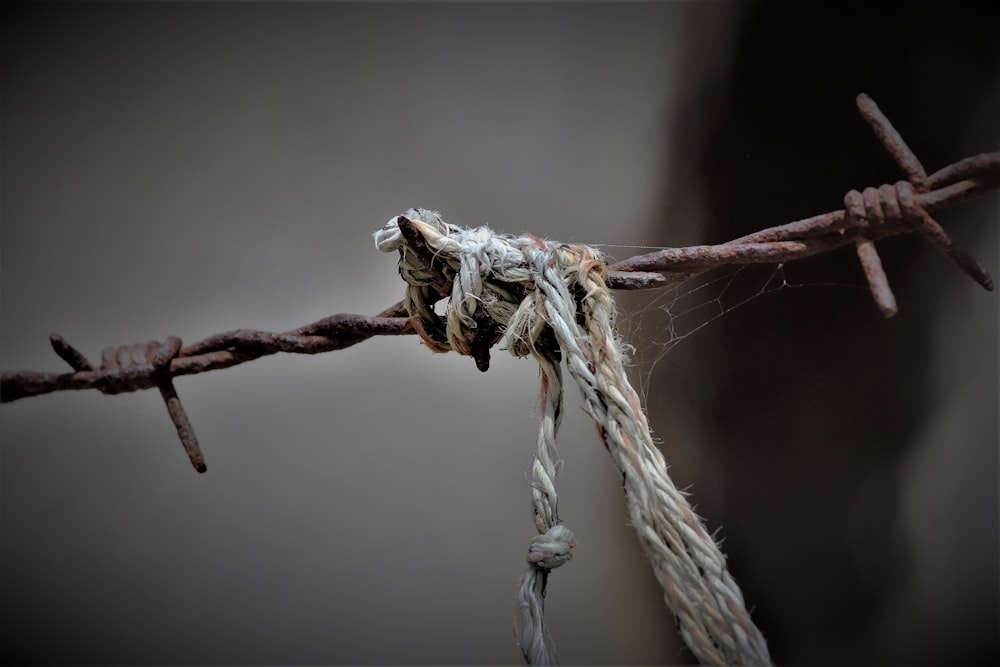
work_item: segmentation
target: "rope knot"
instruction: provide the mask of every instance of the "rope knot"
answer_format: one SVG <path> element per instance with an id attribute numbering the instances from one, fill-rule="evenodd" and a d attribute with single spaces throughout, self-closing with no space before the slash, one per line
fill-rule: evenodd
<path id="1" fill-rule="evenodd" d="M 577 303 L 567 285 L 584 282 L 596 270 L 603 285 L 607 271 L 598 254 L 588 247 L 551 243 L 527 234 L 518 237 L 495 233 L 487 227 L 467 229 L 445 223 L 437 212 L 416 208 L 389 220 L 375 235 L 376 247 L 383 252 L 400 251 L 399 271 L 407 286 L 405 304 L 417 332 L 430 349 L 437 352 L 455 351 L 474 358 L 480 370 L 488 370 L 490 349 L 504 337 L 510 352 L 516 356 L 527 356 L 546 330 L 550 318 L 536 289 L 536 282 L 543 277 L 563 284 L 570 302 Z M 433 306 L 444 297 L 449 301 L 443 317 Z"/>
<path id="2" fill-rule="evenodd" d="M 546 533 L 532 537 L 526 561 L 533 567 L 542 570 L 550 570 L 561 566 L 572 558 L 571 549 L 577 546 L 572 532 L 562 524 L 551 527 Z"/>

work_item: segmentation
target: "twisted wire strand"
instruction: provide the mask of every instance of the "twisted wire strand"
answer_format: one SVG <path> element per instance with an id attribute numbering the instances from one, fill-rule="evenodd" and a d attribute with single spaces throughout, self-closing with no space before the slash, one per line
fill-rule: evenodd
<path id="1" fill-rule="evenodd" d="M 391 220 L 374 235 L 380 251 L 400 251 L 400 273 L 408 283 L 406 301 L 414 322 L 431 349 L 471 354 L 502 337 L 510 354 L 535 357 L 541 368 L 542 419 L 531 479 L 537 535 L 528 553 L 529 570 L 521 581 L 516 629 L 525 659 L 530 665 L 554 662 L 555 648 L 544 623 L 543 604 L 548 571 L 570 560 L 573 534 L 559 523 L 553 479 L 558 469 L 554 440 L 561 420 L 561 357 L 581 392 L 586 412 L 593 418 L 615 465 L 623 476 L 629 516 L 664 591 L 665 600 L 677 619 L 682 639 L 701 662 L 715 664 L 770 664 L 766 642 L 747 612 L 742 593 L 727 569 L 723 554 L 685 498 L 670 480 L 665 459 L 653 442 L 640 399 L 627 380 L 622 346 L 615 329 L 615 306 L 607 284 L 607 270 L 600 254 L 588 246 L 556 244 L 528 236 L 495 235 L 484 227 L 469 231 L 443 222 L 437 213 L 415 208 Z M 451 293 L 445 319 L 437 315 L 426 298 Z M 504 301 L 521 294 L 519 302 Z"/>

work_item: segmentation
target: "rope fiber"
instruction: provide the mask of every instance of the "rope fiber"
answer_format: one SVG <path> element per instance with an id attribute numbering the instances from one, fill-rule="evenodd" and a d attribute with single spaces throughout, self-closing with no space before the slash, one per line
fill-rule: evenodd
<path id="1" fill-rule="evenodd" d="M 487 227 L 468 229 L 446 224 L 435 211 L 411 209 L 375 233 L 376 247 L 383 252 L 400 251 L 399 272 L 408 286 L 404 302 L 414 327 L 431 350 L 473 356 L 480 370 L 488 368 L 490 347 L 501 341 L 511 355 L 536 359 L 541 369 L 541 419 L 531 478 L 535 525 L 539 534 L 531 540 L 527 560 L 529 568 L 519 584 L 515 631 L 527 664 L 553 664 L 556 660 L 555 646 L 544 622 L 544 599 L 549 571 L 569 561 L 576 543 L 572 532 L 559 521 L 554 481 L 560 465 L 555 445 L 562 414 L 563 386 L 561 369 L 563 362 L 583 396 L 584 405 L 623 479 L 628 514 L 678 624 L 681 637 L 700 662 L 707 664 L 770 664 L 765 640 L 750 618 L 739 587 L 726 568 L 724 555 L 682 493 L 670 481 L 664 456 L 654 444 L 639 396 L 626 379 L 624 349 L 615 328 L 615 304 L 607 285 L 607 270 L 601 254 L 590 247 L 550 242 L 527 235 L 517 237 L 492 233 Z M 446 295 L 450 299 L 443 319 L 434 311 L 434 304 Z"/>

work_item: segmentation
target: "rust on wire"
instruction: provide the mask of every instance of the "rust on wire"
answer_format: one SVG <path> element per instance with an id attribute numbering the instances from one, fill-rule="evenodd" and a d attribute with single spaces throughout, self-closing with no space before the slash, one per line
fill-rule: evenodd
<path id="1" fill-rule="evenodd" d="M 108 395 L 158 387 L 170 418 L 192 465 L 199 472 L 205 472 L 207 467 L 196 435 L 173 383 L 174 377 L 224 368 L 279 352 L 315 354 L 349 347 L 375 335 L 400 335 L 414 333 L 401 302 L 373 317 L 347 314 L 330 316 L 286 333 L 274 333 L 244 329 L 214 335 L 185 348 L 177 336 L 169 336 L 163 344 L 157 341 L 107 348 L 102 353 L 101 364 L 98 368 L 57 333 L 49 337 L 55 353 L 70 365 L 74 373 L 43 373 L 27 371 L 4 372 L 0 377 L 0 403 L 57 391 L 95 388 Z"/>
<path id="2" fill-rule="evenodd" d="M 196 471 L 203 474 L 207 467 L 194 430 L 174 386 L 170 372 L 170 365 L 183 348 L 179 337 L 170 336 L 162 344 L 157 341 L 105 349 L 102 353 L 102 362 L 97 371 L 102 380 L 94 386 L 108 395 L 157 386 L 164 401 L 170 418 L 174 425 L 183 447 Z M 95 368 L 84 355 L 55 333 L 50 338 L 53 350 L 78 373 L 94 372 Z"/>
<path id="3" fill-rule="evenodd" d="M 770 228 L 719 245 L 664 249 L 630 258 L 609 266 L 610 275 L 631 271 L 657 272 L 671 282 L 678 282 L 723 264 L 770 263 L 785 262 L 828 251 L 841 245 L 854 244 L 876 304 L 887 317 L 897 312 L 874 242 L 878 239 L 918 231 L 984 289 L 993 290 L 993 282 L 988 272 L 974 259 L 955 245 L 930 214 L 1000 186 L 1000 153 L 979 154 L 946 167 L 928 177 L 922 164 L 871 98 L 863 94 L 857 97 L 858 108 L 883 146 L 911 180 L 846 193 L 844 209 Z M 641 285 L 632 284 L 631 289 L 642 289 Z"/>
<path id="4" fill-rule="evenodd" d="M 207 467 L 195 433 L 171 380 L 167 379 L 159 384 L 160 393 L 165 402 L 170 417 L 175 427 L 182 444 L 195 470 L 200 473 L 206 473 Z"/>
<path id="5" fill-rule="evenodd" d="M 887 318 L 898 309 L 874 242 L 892 236 L 916 232 L 934 245 L 962 271 L 987 290 L 994 289 L 991 276 L 978 262 L 957 246 L 931 214 L 1000 187 L 1000 153 L 985 153 L 965 158 L 928 176 L 922 164 L 872 99 L 862 94 L 856 98 L 858 109 L 884 147 L 907 176 L 907 180 L 846 193 L 842 209 L 766 229 L 721 244 L 662 249 L 608 265 L 608 287 L 620 290 L 654 289 L 682 281 L 719 266 L 759 263 L 782 263 L 833 250 L 844 245 L 854 245 L 876 305 Z M 417 334 L 403 301 L 374 316 L 339 313 L 284 333 L 242 329 L 217 334 L 186 347 L 173 335 L 162 344 L 156 341 L 105 349 L 99 368 L 56 333 L 49 338 L 55 353 L 71 367 L 72 373 L 14 371 L 0 373 L 0 403 L 58 391 L 92 389 L 108 394 L 158 388 L 183 445 L 195 469 L 202 473 L 207 468 L 194 431 L 173 385 L 173 378 L 230 367 L 276 353 L 316 354 L 347 348 L 375 336 Z M 452 278 L 404 217 L 396 220 L 410 247 L 426 260 L 429 296 L 444 297 L 450 293 Z M 481 371 L 489 367 L 489 349 L 500 332 L 490 331 L 468 342 Z"/>
<path id="6" fill-rule="evenodd" d="M 52 334 L 50 337 L 50 343 L 57 355 L 71 366 L 75 371 L 82 372 L 94 370 L 92 366 L 85 356 L 73 347 L 58 334 Z"/>
<path id="7" fill-rule="evenodd" d="M 870 290 L 877 305 L 885 317 L 892 317 L 898 310 L 897 304 L 890 287 L 879 256 L 873 242 L 869 239 L 862 237 L 856 240 L 856 250 L 869 284 Z"/>
<path id="8" fill-rule="evenodd" d="M 916 156 L 906 143 L 898 132 L 872 99 L 865 94 L 859 94 L 856 99 L 857 106 L 862 116 L 869 124 L 880 141 L 908 177 L 910 181 L 918 192 L 926 191 L 926 171 Z"/>

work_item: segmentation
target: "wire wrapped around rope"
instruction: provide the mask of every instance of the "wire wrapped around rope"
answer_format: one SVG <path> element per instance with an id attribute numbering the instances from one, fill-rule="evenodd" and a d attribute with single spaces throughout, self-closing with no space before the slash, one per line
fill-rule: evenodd
<path id="1" fill-rule="evenodd" d="M 739 588 L 727 570 L 723 554 L 685 498 L 670 480 L 665 460 L 653 442 L 639 397 L 627 380 L 621 346 L 615 328 L 615 306 L 607 285 L 607 270 L 601 254 L 587 246 L 552 243 L 527 235 L 517 237 L 493 234 L 486 226 L 468 230 L 445 223 L 436 212 L 413 208 L 375 232 L 376 246 L 384 252 L 400 251 L 399 270 L 407 285 L 405 303 L 417 330 L 431 350 L 473 356 L 481 370 L 489 361 L 489 347 L 502 339 L 511 355 L 534 357 L 541 365 L 543 410 L 532 478 L 537 536 L 528 554 L 529 569 L 519 589 L 519 611 L 515 626 L 524 656 L 529 665 L 555 662 L 555 650 L 545 624 L 542 604 L 549 570 L 566 562 L 575 543 L 572 533 L 559 524 L 553 478 L 555 471 L 555 438 L 561 418 L 562 391 L 559 367 L 562 356 L 583 397 L 585 410 L 593 418 L 618 470 L 622 473 L 629 516 L 664 591 L 665 600 L 677 618 L 683 640 L 701 662 L 715 664 L 766 664 L 771 662 L 763 636 L 751 620 Z M 445 317 L 436 314 L 432 305 L 449 294 Z"/>

